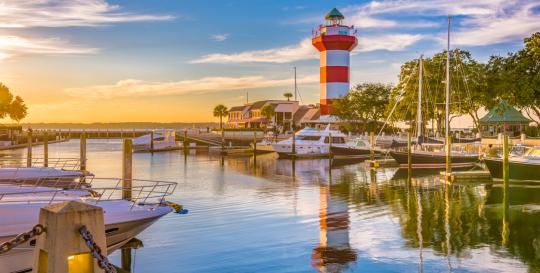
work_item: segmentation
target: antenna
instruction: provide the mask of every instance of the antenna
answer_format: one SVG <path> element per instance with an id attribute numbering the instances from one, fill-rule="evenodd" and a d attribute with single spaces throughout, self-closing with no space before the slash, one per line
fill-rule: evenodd
<path id="1" fill-rule="evenodd" d="M 246 104 L 249 104 L 249 91 L 246 91 Z"/>

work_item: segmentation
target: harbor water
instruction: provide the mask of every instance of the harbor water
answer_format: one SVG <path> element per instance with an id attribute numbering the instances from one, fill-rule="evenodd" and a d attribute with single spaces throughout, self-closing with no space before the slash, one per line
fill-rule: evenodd
<path id="1" fill-rule="evenodd" d="M 132 251 L 132 272 L 409 272 L 540 272 L 540 188 L 533 185 L 510 185 L 470 184 L 446 185 L 435 172 L 414 173 L 410 180 L 406 173 L 393 168 L 382 168 L 372 172 L 363 162 L 331 162 L 327 159 L 293 161 L 278 159 L 276 155 L 270 154 L 253 157 L 223 157 L 207 151 L 173 151 L 156 153 L 134 153 L 133 158 L 133 177 L 139 179 L 179 181 L 175 194 L 167 199 L 181 204 L 190 211 L 188 215 L 168 214 L 138 236 L 145 246 Z M 121 177 L 121 139 L 109 140 L 88 140 L 88 158 L 87 169 L 99 177 Z M 79 157 L 79 141 L 71 141 L 49 145 L 49 157 Z M 26 150 L 1 151 L 0 153 L 25 156 Z M 115 252 L 110 257 L 114 264 L 120 264 L 120 252 Z M 42 146 L 35 146 L 33 154 L 38 157 L 42 151 Z"/>

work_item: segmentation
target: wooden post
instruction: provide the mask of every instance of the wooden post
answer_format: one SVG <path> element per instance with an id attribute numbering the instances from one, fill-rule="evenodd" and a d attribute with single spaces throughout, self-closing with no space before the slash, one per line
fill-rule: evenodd
<path id="1" fill-rule="evenodd" d="M 67 201 L 69 202 L 58 203 L 46 206 L 40 209 L 39 223 L 46 228 L 46 232 L 37 237 L 36 247 L 34 249 L 33 272 L 42 273 L 69 273 L 73 272 L 90 273 L 102 273 L 105 271 L 100 269 L 96 260 L 91 254 L 89 249 L 81 235 L 79 229 L 84 225 L 92 235 L 94 242 L 101 248 L 101 252 L 106 258 L 107 254 L 103 208 L 76 201 Z"/>
<path id="2" fill-rule="evenodd" d="M 153 152 L 154 150 L 154 133 L 153 129 L 150 133 L 150 152 Z"/>
<path id="3" fill-rule="evenodd" d="M 253 138 L 253 153 L 255 157 L 257 153 L 257 140 L 256 131 L 254 131 Z"/>
<path id="4" fill-rule="evenodd" d="M 504 134 L 503 139 L 503 183 L 506 184 L 508 183 L 509 179 L 509 139 L 508 135 Z"/>
<path id="5" fill-rule="evenodd" d="M 189 148 L 188 143 L 187 130 L 184 130 L 184 134 L 183 141 L 184 149 L 187 150 Z"/>
<path id="6" fill-rule="evenodd" d="M 123 187 L 122 196 L 123 199 L 131 199 L 132 197 L 132 143 L 132 139 L 124 139 L 123 144 L 122 173 L 122 189 Z"/>
<path id="7" fill-rule="evenodd" d="M 43 134 L 43 141 L 44 157 L 43 161 L 44 159 L 43 165 L 44 167 L 48 167 L 48 133 L 46 130 Z"/>
<path id="8" fill-rule="evenodd" d="M 451 165 L 451 138 L 449 135 L 446 139 L 446 161 L 446 171 L 445 175 L 447 180 L 449 180 L 451 175 L 452 170 Z"/>
<path id="9" fill-rule="evenodd" d="M 374 132 L 372 132 L 374 131 L 370 132 L 370 159 L 373 163 L 374 159 L 374 144 L 375 146 Z"/>
<path id="10" fill-rule="evenodd" d="M 328 156 L 331 160 L 332 156 L 332 135 L 330 132 L 328 136 L 329 141 L 329 145 Z"/>
<path id="11" fill-rule="evenodd" d="M 408 135 L 407 148 L 408 166 L 408 171 L 409 177 L 412 170 L 412 150 L 411 152 L 412 144 L 412 133 L 409 129 Z"/>
<path id="12" fill-rule="evenodd" d="M 295 135 L 295 131 L 293 128 L 292 135 L 292 149 L 291 158 L 294 160 L 296 156 L 296 142 Z"/>
<path id="13" fill-rule="evenodd" d="M 83 131 L 80 136 L 80 170 L 82 171 L 86 171 L 86 163 L 87 159 L 86 150 L 86 133 L 87 132 Z"/>
<path id="14" fill-rule="evenodd" d="M 225 136 L 224 131 L 225 130 L 221 129 L 221 149 L 223 154 L 225 147 L 224 149 L 225 143 Z"/>
<path id="15" fill-rule="evenodd" d="M 31 167 L 32 165 L 32 147 L 33 135 L 32 130 L 30 127 L 27 132 L 27 167 Z"/>

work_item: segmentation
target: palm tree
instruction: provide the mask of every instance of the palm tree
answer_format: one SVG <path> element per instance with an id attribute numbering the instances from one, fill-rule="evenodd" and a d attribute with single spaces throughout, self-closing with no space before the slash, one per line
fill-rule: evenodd
<path id="1" fill-rule="evenodd" d="M 219 117 L 220 119 L 220 130 L 224 129 L 223 128 L 223 123 L 222 121 L 223 117 L 227 116 L 228 114 L 228 108 L 225 106 L 221 104 L 220 104 L 216 106 L 215 107 L 213 111 L 213 116 L 215 117 Z"/>
<path id="2" fill-rule="evenodd" d="M 290 100 L 293 96 L 294 95 L 290 92 L 286 92 L 282 95 L 286 98 L 287 98 L 287 101 L 291 101 Z"/>
<path id="3" fill-rule="evenodd" d="M 271 105 L 265 105 L 261 110 L 261 115 L 269 120 L 275 117 L 275 111 L 273 106 Z"/>

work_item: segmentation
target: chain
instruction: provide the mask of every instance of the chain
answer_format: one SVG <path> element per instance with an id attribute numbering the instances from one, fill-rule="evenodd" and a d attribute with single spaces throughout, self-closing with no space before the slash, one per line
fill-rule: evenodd
<path id="1" fill-rule="evenodd" d="M 37 224 L 29 231 L 18 235 L 13 239 L 4 243 L 0 244 L 0 255 L 8 252 L 12 249 L 45 232 L 46 230 L 44 226 L 40 224 Z"/>
<path id="2" fill-rule="evenodd" d="M 117 273 L 116 268 L 109 262 L 108 258 L 101 253 L 101 249 L 95 242 L 92 235 L 88 229 L 83 225 L 79 230 L 79 231 L 87 246 L 91 252 L 92 256 L 97 260 L 98 264 L 98 265 L 101 269 L 105 270 L 106 273 Z"/>

